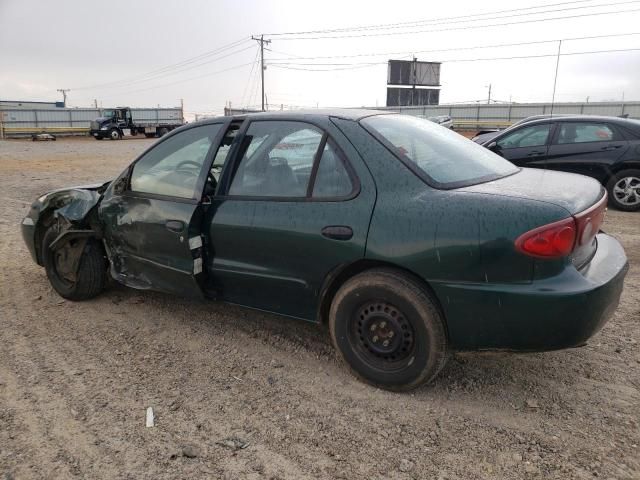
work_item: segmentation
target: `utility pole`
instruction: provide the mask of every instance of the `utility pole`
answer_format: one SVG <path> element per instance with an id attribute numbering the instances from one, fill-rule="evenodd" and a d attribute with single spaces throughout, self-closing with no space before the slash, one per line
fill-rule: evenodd
<path id="1" fill-rule="evenodd" d="M 550 114 L 551 118 L 553 115 L 553 111 L 554 107 L 556 90 L 557 80 L 559 65 L 562 40 L 558 40 L 558 47 L 556 63 L 554 79 L 552 98 Z"/>
<path id="2" fill-rule="evenodd" d="M 98 107 L 97 99 L 94 99 L 94 108 L 97 109 Z"/>
<path id="3" fill-rule="evenodd" d="M 181 111 L 181 118 L 183 124 L 185 120 L 184 119 L 184 99 L 182 98 L 180 99 Z"/>
<path id="4" fill-rule="evenodd" d="M 265 69 L 264 60 L 264 44 L 267 43 L 267 44 L 271 43 L 271 40 L 264 40 L 264 34 L 259 37 L 260 38 L 252 36 L 252 39 L 260 43 L 261 70 L 261 94 L 262 98 L 261 105 L 261 110 L 265 112 L 265 102 L 264 81 L 264 73 Z"/>
<path id="5" fill-rule="evenodd" d="M 57 91 L 62 93 L 63 97 L 63 107 L 66 107 L 67 92 L 71 91 L 69 90 L 71 89 L 57 89 Z"/>
<path id="6" fill-rule="evenodd" d="M 492 86 L 491 82 L 488 86 L 488 95 L 487 104 L 490 104 L 491 100 L 491 94 Z"/>

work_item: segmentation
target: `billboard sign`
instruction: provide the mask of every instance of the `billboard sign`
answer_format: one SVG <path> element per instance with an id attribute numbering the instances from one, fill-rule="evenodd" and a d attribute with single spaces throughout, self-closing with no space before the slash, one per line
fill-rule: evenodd
<path id="1" fill-rule="evenodd" d="M 388 74 L 387 85 L 422 86 L 436 87 L 440 86 L 440 70 L 441 64 L 437 62 L 407 61 L 403 60 L 389 60 L 388 65 Z"/>
<path id="2" fill-rule="evenodd" d="M 387 98 L 386 105 L 390 107 L 405 106 L 434 105 L 439 105 L 439 95 L 440 91 L 437 89 L 431 89 L 419 88 L 415 89 L 411 88 L 407 88 L 387 87 Z"/>

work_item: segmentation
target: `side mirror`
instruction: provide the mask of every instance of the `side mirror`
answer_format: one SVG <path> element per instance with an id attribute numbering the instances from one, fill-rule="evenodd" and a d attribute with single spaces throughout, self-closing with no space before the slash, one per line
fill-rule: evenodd
<path id="1" fill-rule="evenodd" d="M 498 149 L 498 147 L 497 142 L 493 141 L 486 145 L 486 148 L 489 148 L 487 149 L 494 151 Z"/>

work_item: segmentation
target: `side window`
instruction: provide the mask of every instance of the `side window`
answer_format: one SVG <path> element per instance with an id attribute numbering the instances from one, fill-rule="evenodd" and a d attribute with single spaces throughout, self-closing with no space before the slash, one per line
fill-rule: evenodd
<path id="1" fill-rule="evenodd" d="M 197 199 L 201 193 L 196 191 L 198 180 L 208 153 L 222 125 L 205 125 L 186 130 L 175 135 L 160 143 L 135 163 L 130 181 L 130 189 L 134 192 L 148 193 L 182 198 Z"/>
<path id="2" fill-rule="evenodd" d="M 599 123 L 569 123 L 561 122 L 557 143 L 564 144 L 610 141 L 614 140 L 614 132 L 610 127 L 605 124 Z"/>
<path id="3" fill-rule="evenodd" d="M 249 142 L 242 156 L 229 188 L 229 195 L 236 195 L 264 197 L 305 197 L 316 155 L 324 133 L 312 125 L 301 122 L 285 121 L 256 121 L 251 123 L 245 135 Z"/>
<path id="4" fill-rule="evenodd" d="M 354 186 L 347 170 L 345 164 L 336 147 L 332 145 L 332 142 L 328 141 L 325 145 L 318 167 L 313 188 L 312 197 L 317 198 L 326 198 L 345 197 L 352 193 Z"/>
<path id="5" fill-rule="evenodd" d="M 549 134 L 551 128 L 551 124 L 543 124 L 520 128 L 514 132 L 497 141 L 497 145 L 502 148 L 514 148 L 527 147 L 542 146 L 546 144 Z"/>

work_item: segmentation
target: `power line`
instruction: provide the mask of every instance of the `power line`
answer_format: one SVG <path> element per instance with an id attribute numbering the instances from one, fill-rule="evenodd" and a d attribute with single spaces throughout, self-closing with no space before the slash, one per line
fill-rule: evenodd
<path id="1" fill-rule="evenodd" d="M 157 85 L 152 86 L 139 89 L 120 92 L 118 93 L 120 94 L 135 93 L 154 89 L 186 82 L 198 79 L 223 73 L 245 67 L 249 65 L 254 64 L 254 62 L 250 62 L 238 65 L 224 69 L 212 72 L 205 73 L 205 74 L 194 77 L 187 78 L 163 84 Z"/>
<path id="2" fill-rule="evenodd" d="M 205 58 L 210 57 L 234 48 L 250 40 L 247 37 L 225 45 L 188 59 L 147 72 L 143 74 L 137 75 L 123 79 L 104 83 L 74 88 L 74 90 L 87 90 L 113 86 L 124 83 L 126 84 L 140 82 L 144 78 L 152 76 L 156 76 L 161 73 L 174 69 L 183 67 L 187 65 L 198 61 Z"/>
<path id="3" fill-rule="evenodd" d="M 498 14 L 546 8 L 556 6 L 562 6 L 570 4 L 585 3 L 592 2 L 596 0 L 573 0 L 575 1 L 564 2 L 526 7 L 514 9 L 509 9 L 482 13 L 448 17 L 443 17 L 427 20 L 423 20 L 407 22 L 401 22 L 382 24 L 364 25 L 352 27 L 345 27 L 333 29 L 322 29 L 307 31 L 269 33 L 264 35 L 271 36 L 304 35 L 310 34 L 331 33 L 349 31 L 355 31 L 373 29 L 383 29 L 388 27 L 401 26 L 415 26 L 427 23 L 431 23 L 443 20 L 451 20 L 471 18 L 480 16 L 493 15 Z"/>
<path id="4" fill-rule="evenodd" d="M 557 43 L 559 39 L 551 39 L 549 40 L 531 41 L 512 43 L 505 43 L 485 45 L 477 45 L 437 49 L 423 50 L 408 52 L 393 52 L 365 53 L 349 55 L 312 56 L 306 57 L 273 50 L 276 53 L 289 56 L 299 60 L 331 59 L 336 58 L 355 58 L 373 56 L 407 56 L 415 54 L 433 53 L 440 52 L 450 52 L 457 51 L 508 47 L 534 45 L 549 43 Z M 574 37 L 561 39 L 564 42 L 618 37 L 640 35 L 640 32 L 631 32 L 627 33 Z M 289 60 L 289 59 L 274 58 L 269 60 L 269 64 L 271 65 L 278 61 Z"/>
<path id="5" fill-rule="evenodd" d="M 535 19 L 512 22 L 496 23 L 484 25 L 468 25 L 464 26 L 440 29 L 421 30 L 402 32 L 392 32 L 370 33 L 351 35 L 338 35 L 326 36 L 304 37 L 283 37 L 279 38 L 280 41 L 301 40 L 317 40 L 330 39 L 375 37 L 401 35 L 409 35 L 425 33 L 434 33 L 448 31 L 464 30 L 505 26 L 544 22 L 558 20 L 563 20 L 588 17 L 596 16 L 628 13 L 640 11 L 640 9 L 630 9 L 628 10 L 620 10 L 572 15 L 539 19 Z M 632 0 L 636 2 L 639 0 Z"/>
<path id="6" fill-rule="evenodd" d="M 387 62 L 355 63 L 299 63 L 292 62 L 288 63 L 270 64 L 275 68 L 283 68 L 295 70 L 320 71 L 327 71 L 363 68 L 380 65 L 387 65 Z M 523 59 L 553 57 L 557 57 L 557 53 L 551 54 L 526 55 L 516 56 L 495 57 L 487 58 L 477 58 L 442 60 L 442 63 L 455 63 L 485 61 L 510 60 Z M 591 54 L 612 53 L 620 53 L 625 52 L 640 51 L 640 48 L 627 48 L 623 49 L 616 49 L 600 50 L 560 53 L 560 56 L 570 56 Z M 337 68 L 320 69 L 300 68 L 297 66 L 319 66 L 323 67 L 328 66 Z"/>
<path id="7" fill-rule="evenodd" d="M 245 97 L 250 84 L 251 84 L 251 80 L 253 75 L 255 65 L 256 65 L 258 57 L 260 50 L 256 48 L 256 53 L 252 67 L 248 77 L 247 83 L 244 88 L 240 104 L 243 105 L 244 103 Z"/>

